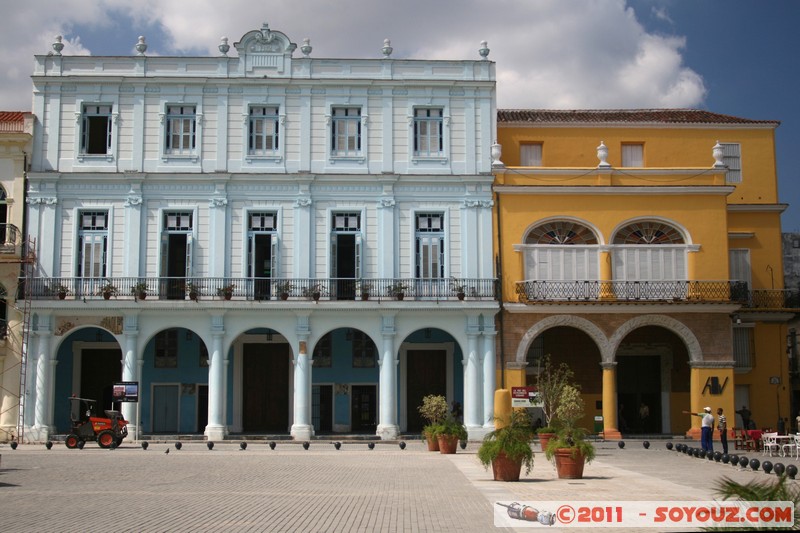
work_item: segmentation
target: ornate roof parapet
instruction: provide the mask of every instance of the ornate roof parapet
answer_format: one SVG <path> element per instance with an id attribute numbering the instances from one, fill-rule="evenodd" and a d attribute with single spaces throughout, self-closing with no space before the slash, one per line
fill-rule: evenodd
<path id="1" fill-rule="evenodd" d="M 271 30 L 265 21 L 260 30 L 254 30 L 247 33 L 234 46 L 238 52 L 240 63 L 240 71 L 246 76 L 290 75 L 292 54 L 297 47 L 284 33 Z"/>

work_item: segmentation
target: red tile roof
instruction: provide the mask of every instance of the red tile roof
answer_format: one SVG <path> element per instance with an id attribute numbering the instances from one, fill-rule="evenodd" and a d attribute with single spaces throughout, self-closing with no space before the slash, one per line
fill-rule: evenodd
<path id="1" fill-rule="evenodd" d="M 563 110 L 527 109 L 498 109 L 498 123 L 639 123 L 668 124 L 706 124 L 721 125 L 732 124 L 771 125 L 778 126 L 781 122 L 766 120 L 753 120 L 701 110 L 689 109 L 655 109 Z"/>

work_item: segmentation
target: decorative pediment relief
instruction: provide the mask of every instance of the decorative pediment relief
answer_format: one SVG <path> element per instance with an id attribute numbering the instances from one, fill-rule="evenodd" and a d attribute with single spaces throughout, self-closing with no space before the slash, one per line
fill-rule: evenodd
<path id="1" fill-rule="evenodd" d="M 264 23 L 261 29 L 251 31 L 244 35 L 239 42 L 234 44 L 237 50 L 243 70 L 246 75 L 263 76 L 282 74 L 290 71 L 291 57 L 297 45 L 291 42 L 289 38 L 281 32 L 271 30 L 268 24 Z"/>

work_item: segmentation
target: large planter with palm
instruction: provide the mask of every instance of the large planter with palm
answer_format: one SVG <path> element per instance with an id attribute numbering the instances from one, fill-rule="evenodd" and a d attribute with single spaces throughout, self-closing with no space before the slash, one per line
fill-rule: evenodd
<path id="1" fill-rule="evenodd" d="M 568 385 L 563 388 L 558 409 L 556 413 L 559 429 L 555 438 L 551 439 L 545 452 L 547 458 L 553 461 L 557 470 L 558 477 L 562 479 L 581 479 L 583 475 L 584 465 L 595 458 L 595 447 L 585 438 L 588 433 L 585 429 L 577 427 L 577 422 L 584 416 L 584 402 L 577 387 Z"/>
<path id="2" fill-rule="evenodd" d="M 487 469 L 491 464 L 494 481 L 519 481 L 523 465 L 526 475 L 530 473 L 534 460 L 531 442 L 534 433 L 527 411 L 512 410 L 507 425 L 498 428 L 486 435 L 477 453 L 479 461 Z"/>
<path id="3" fill-rule="evenodd" d="M 428 395 L 423 398 L 422 404 L 418 408 L 419 414 L 428 422 L 423 428 L 422 433 L 426 440 L 429 451 L 439 451 L 439 445 L 437 435 L 437 426 L 446 418 L 448 411 L 448 405 L 445 397 L 441 395 Z"/>

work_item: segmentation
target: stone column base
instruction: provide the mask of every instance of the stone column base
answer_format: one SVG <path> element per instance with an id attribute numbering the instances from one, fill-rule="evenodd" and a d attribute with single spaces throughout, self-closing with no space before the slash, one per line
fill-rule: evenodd
<path id="1" fill-rule="evenodd" d="M 139 434 L 140 429 L 137 425 L 129 424 L 127 426 L 128 432 L 128 436 L 124 439 L 126 443 L 127 442 L 132 442 L 140 440 L 140 432 Z"/>
<path id="2" fill-rule="evenodd" d="M 618 429 L 610 428 L 612 429 L 606 429 L 602 432 L 602 436 L 604 440 L 621 440 L 622 436 Z"/>
<path id="3" fill-rule="evenodd" d="M 482 441 L 485 436 L 490 432 L 494 430 L 494 426 L 493 425 L 489 428 L 482 426 L 467 426 L 468 440 L 471 441 Z"/>
<path id="4" fill-rule="evenodd" d="M 314 434 L 314 430 L 313 426 L 309 425 L 292 425 L 290 433 L 294 440 L 303 440 L 301 441 L 309 440 Z"/>
<path id="5" fill-rule="evenodd" d="M 378 424 L 376 432 L 376 435 L 382 439 L 380 440 L 395 440 L 399 435 L 399 426 L 395 425 L 382 425 Z"/>
<path id="6" fill-rule="evenodd" d="M 702 434 L 701 428 L 690 428 L 685 434 L 686 437 L 696 440 L 701 440 L 701 432 Z"/>
<path id="7" fill-rule="evenodd" d="M 24 428 L 23 442 L 28 443 L 42 443 L 49 440 L 49 436 L 52 432 L 52 428 L 45 426 L 34 426 Z"/>
<path id="8" fill-rule="evenodd" d="M 204 434 L 209 441 L 215 441 L 224 440 L 227 435 L 227 428 L 224 426 L 215 426 L 207 425 Z"/>

